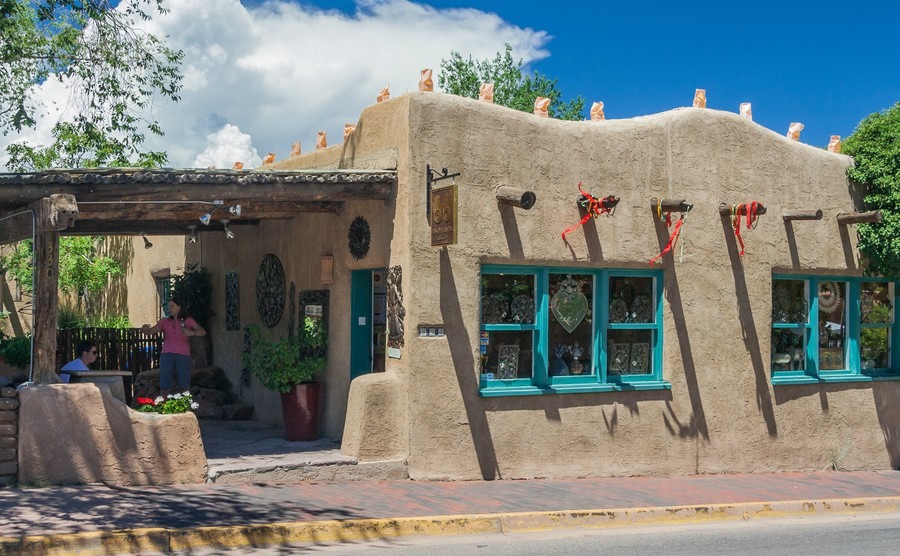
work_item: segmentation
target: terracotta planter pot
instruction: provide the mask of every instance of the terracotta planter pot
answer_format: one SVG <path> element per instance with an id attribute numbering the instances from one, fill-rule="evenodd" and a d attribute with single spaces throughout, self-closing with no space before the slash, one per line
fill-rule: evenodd
<path id="1" fill-rule="evenodd" d="M 320 383 L 302 383 L 294 386 L 290 392 L 281 394 L 282 408 L 286 439 L 290 441 L 309 441 L 318 439 L 318 428 Z"/>

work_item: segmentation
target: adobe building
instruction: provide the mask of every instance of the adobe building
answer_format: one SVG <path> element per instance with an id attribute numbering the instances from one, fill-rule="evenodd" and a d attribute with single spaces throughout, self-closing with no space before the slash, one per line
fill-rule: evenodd
<path id="1" fill-rule="evenodd" d="M 9 178 L 34 184 L 28 202 L 56 192 L 72 194 L 86 211 L 74 223 L 96 230 L 186 232 L 204 208 L 184 203 L 217 202 L 210 227 L 200 226 L 198 261 L 213 274 L 215 313 L 209 327 L 214 363 L 225 370 L 242 401 L 255 407 L 254 420 L 281 424 L 279 393 L 264 389 L 241 365 L 247 324 L 261 324 L 277 338 L 310 315 L 328 324 L 328 364 L 321 374 L 320 435 L 342 439 L 342 452 L 363 461 L 405 461 L 411 478 L 420 480 L 611 476 L 839 469 L 886 469 L 900 467 L 900 361 L 895 328 L 896 280 L 864 276 L 858 256 L 855 225 L 878 216 L 861 212 L 861 191 L 845 177 L 852 159 L 790 140 L 735 114 L 693 107 L 627 120 L 573 122 L 547 119 L 495 105 L 443 94 L 414 92 L 366 108 L 346 142 L 246 171 L 109 171 L 109 186 L 81 183 L 94 177 L 73 173 Z M 136 185 L 146 203 L 170 199 L 172 206 L 145 212 L 147 221 L 126 222 L 99 204 L 119 193 L 119 183 Z M 0 194 L 23 203 L 12 186 L 0 188 Z"/>
<path id="2" fill-rule="evenodd" d="M 436 93 L 411 93 L 365 109 L 347 142 L 265 166 L 264 171 L 396 169 L 396 192 L 386 201 L 346 202 L 336 214 L 305 215 L 290 222 L 262 222 L 257 234 L 205 238 L 203 262 L 219 277 L 232 270 L 241 273 L 241 306 L 253 305 L 252 281 L 263 253 L 276 254 L 297 290 L 330 290 L 329 361 L 324 378 L 322 435 L 343 438 L 342 451 L 363 461 L 406 460 L 411 478 L 423 480 L 648 475 L 838 469 L 887 469 L 900 466 L 900 381 L 894 320 L 895 280 L 864 277 L 858 258 L 855 222 L 873 218 L 856 212 L 862 195 L 845 175 L 852 159 L 787 139 L 736 114 L 692 107 L 629 120 L 572 122 L 547 119 L 482 102 Z M 278 422 L 278 399 L 250 381 L 242 394 L 257 407 L 257 418 Z M 587 214 L 578 185 L 598 200 L 611 195 L 619 199 L 616 209 L 560 236 Z M 241 356 L 241 335 L 237 332 L 215 335 L 214 357 L 227 367 Z M 455 219 L 455 243 L 433 247 L 433 226 Z M 675 248 L 652 264 L 648 262 L 665 249 L 681 215 L 685 216 Z M 427 192 L 455 182 L 455 195 L 437 197 L 433 206 Z M 523 192 L 534 193 L 534 207 L 524 210 L 530 199 L 515 199 Z M 741 213 L 736 235 L 733 211 Z"/>

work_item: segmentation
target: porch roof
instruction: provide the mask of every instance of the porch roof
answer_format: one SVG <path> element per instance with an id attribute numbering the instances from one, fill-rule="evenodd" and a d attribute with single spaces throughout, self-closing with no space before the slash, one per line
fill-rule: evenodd
<path id="1" fill-rule="evenodd" d="M 0 173 L 0 216 L 17 212 L 50 195 L 69 194 L 75 197 L 79 211 L 74 226 L 59 232 L 64 235 L 95 234 L 184 234 L 189 232 L 188 225 L 199 223 L 198 217 L 213 209 L 217 211 L 209 226 L 198 226 L 197 231 L 222 230 L 221 218 L 228 218 L 230 225 L 256 223 L 264 219 L 287 219 L 303 212 L 337 212 L 346 200 L 388 200 L 396 181 L 396 170 L 363 170 L 347 169 L 325 170 L 256 170 L 103 168 L 98 169 L 54 169 L 30 173 Z M 240 204 L 240 215 L 228 210 Z"/>

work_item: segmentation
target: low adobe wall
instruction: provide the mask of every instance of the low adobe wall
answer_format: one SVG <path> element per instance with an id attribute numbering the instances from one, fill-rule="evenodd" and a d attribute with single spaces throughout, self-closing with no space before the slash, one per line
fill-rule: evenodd
<path id="1" fill-rule="evenodd" d="M 114 397 L 106 386 L 95 384 L 57 384 L 26 387 L 19 392 L 19 483 L 26 485 L 52 485 L 94 483 L 100 482 L 115 485 L 153 485 L 206 482 L 207 462 L 196 417 L 193 413 L 166 415 L 135 412 Z"/>

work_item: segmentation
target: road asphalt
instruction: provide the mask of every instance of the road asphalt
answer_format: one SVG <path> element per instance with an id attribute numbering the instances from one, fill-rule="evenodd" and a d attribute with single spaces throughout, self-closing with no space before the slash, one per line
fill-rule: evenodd
<path id="1" fill-rule="evenodd" d="M 236 485 L 211 483 L 198 485 L 123 487 L 96 485 L 37 488 L 8 488 L 0 491 L 0 553 L 54 554 L 75 552 L 89 554 L 155 552 L 206 547 L 226 548 L 287 543 L 313 543 L 424 535 L 448 535 L 521 532 L 567 528 L 589 528 L 770 517 L 900 510 L 900 471 L 817 472 L 702 475 L 695 476 L 431 482 L 403 481 L 304 482 Z"/>

